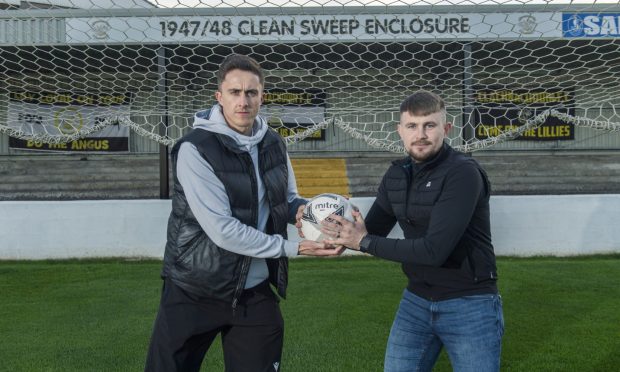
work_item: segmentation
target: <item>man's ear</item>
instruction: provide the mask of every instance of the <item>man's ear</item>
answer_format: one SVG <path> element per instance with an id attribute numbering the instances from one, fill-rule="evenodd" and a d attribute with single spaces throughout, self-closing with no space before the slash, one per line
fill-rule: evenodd
<path id="1" fill-rule="evenodd" d="M 450 130 L 452 127 L 452 123 L 448 122 L 446 122 L 444 129 L 445 134 L 447 135 Z"/>
<path id="2" fill-rule="evenodd" d="M 221 102 L 220 102 L 222 94 L 221 93 L 219 90 L 217 90 L 214 95 L 217 101 L 221 104 Z"/>

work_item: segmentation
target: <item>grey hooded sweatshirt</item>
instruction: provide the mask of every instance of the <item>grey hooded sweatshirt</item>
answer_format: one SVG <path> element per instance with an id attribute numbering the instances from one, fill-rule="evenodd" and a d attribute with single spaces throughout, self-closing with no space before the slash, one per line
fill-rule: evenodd
<path id="1" fill-rule="evenodd" d="M 250 288 L 269 278 L 265 258 L 275 258 L 283 256 L 291 257 L 298 255 L 298 243 L 284 239 L 281 235 L 269 235 L 264 233 L 269 216 L 269 208 L 258 166 L 258 145 L 269 128 L 265 120 L 259 116 L 255 119 L 251 136 L 243 135 L 231 129 L 226 123 L 218 103 L 211 109 L 196 113 L 193 126 L 198 129 L 226 135 L 234 139 L 239 147 L 251 155 L 258 182 L 258 200 L 259 212 L 257 229 L 247 225 L 233 217 L 226 191 L 222 182 L 218 179 L 209 163 L 201 156 L 194 145 L 188 142 L 183 143 L 179 149 L 176 168 L 177 177 L 183 188 L 188 203 L 194 215 L 202 228 L 215 244 L 222 248 L 238 254 L 253 257 L 245 287 Z M 288 170 L 288 201 L 293 205 L 295 200 L 300 198 L 297 191 L 296 182 L 290 160 L 287 154 Z M 294 215 L 297 211 L 289 209 L 289 215 Z"/>

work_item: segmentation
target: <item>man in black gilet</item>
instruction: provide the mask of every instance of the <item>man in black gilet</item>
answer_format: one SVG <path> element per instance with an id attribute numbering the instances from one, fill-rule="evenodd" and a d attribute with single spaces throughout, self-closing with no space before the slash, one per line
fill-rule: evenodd
<path id="1" fill-rule="evenodd" d="M 222 63 L 218 72 L 217 104 L 210 109 L 198 112 L 194 120 L 194 129 L 177 142 L 171 152 L 174 176 L 172 211 L 169 218 L 162 276 L 164 282 L 159 310 L 155 322 L 146 364 L 145 371 L 198 371 L 205 355 L 215 337 L 221 335 L 226 371 L 243 372 L 267 371 L 276 372 L 280 369 L 283 338 L 283 321 L 276 294 L 270 288 L 274 287 L 280 297 L 285 298 L 288 275 L 288 257 L 299 255 L 338 255 L 343 249 L 327 248 L 324 244 L 308 241 L 295 242 L 287 240 L 287 223 L 294 224 L 297 211 L 307 201 L 299 197 L 291 164 L 283 141 L 258 113 L 262 102 L 264 79 L 262 70 L 256 61 L 246 56 L 230 55 Z"/>

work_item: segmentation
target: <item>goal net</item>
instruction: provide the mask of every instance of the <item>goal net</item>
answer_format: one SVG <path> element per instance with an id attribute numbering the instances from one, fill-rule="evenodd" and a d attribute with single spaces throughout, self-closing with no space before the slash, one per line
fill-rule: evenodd
<path id="1" fill-rule="evenodd" d="M 395 127 L 399 117 L 399 103 L 417 88 L 435 91 L 445 99 L 453 128 L 449 135 L 450 145 L 467 152 L 490 148 L 516 148 L 508 142 L 520 142 L 519 148 L 577 148 L 603 133 L 611 138 L 601 146 L 615 146 L 620 140 L 613 132 L 620 130 L 620 89 L 620 4 L 616 1 L 489 1 L 323 0 L 130 0 L 40 0 L 32 1 L 0 1 L 0 80 L 0 130 L 18 149 L 25 144 L 65 146 L 68 142 L 93 136 L 122 137 L 131 130 L 136 151 L 154 149 L 159 144 L 170 145 L 191 129 L 194 112 L 213 106 L 218 64 L 230 53 L 250 54 L 266 71 L 265 97 L 261 112 L 288 143 L 290 150 L 351 150 L 403 152 Z"/>

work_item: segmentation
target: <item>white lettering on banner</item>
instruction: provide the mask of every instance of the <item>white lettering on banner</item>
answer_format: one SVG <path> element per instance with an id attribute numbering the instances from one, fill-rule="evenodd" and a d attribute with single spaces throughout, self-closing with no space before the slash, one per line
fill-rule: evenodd
<path id="1" fill-rule="evenodd" d="M 566 37 L 616 37 L 620 36 L 620 13 L 565 13 L 563 16 L 563 35 Z"/>
<path id="2" fill-rule="evenodd" d="M 197 16 L 89 18 L 69 18 L 65 21 L 67 30 L 66 43 L 109 43 L 113 42 L 132 43 L 175 43 L 273 42 L 323 41 L 328 42 L 424 39 L 451 39 L 548 38 L 562 37 L 562 14 L 557 12 L 540 13 L 505 13 L 415 14 L 354 14 L 314 15 L 310 14 L 261 16 Z M 98 26 L 103 23 L 109 26 L 103 34 Z"/>
<path id="3" fill-rule="evenodd" d="M 589 16 L 584 18 L 584 27 L 585 25 L 584 33 L 589 36 L 599 36 L 597 35 L 613 36 L 618 35 L 618 26 L 615 16 Z"/>

